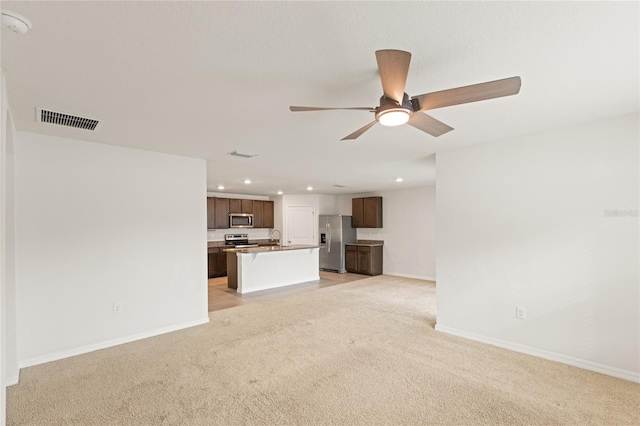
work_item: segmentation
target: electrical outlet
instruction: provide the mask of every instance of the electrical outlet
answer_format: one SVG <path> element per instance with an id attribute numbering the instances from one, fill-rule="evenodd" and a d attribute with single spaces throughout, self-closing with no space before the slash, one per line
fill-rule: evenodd
<path id="1" fill-rule="evenodd" d="M 121 313 L 123 310 L 123 306 L 122 302 L 114 302 L 113 307 L 113 313 L 116 314 Z"/>
<path id="2" fill-rule="evenodd" d="M 527 312 L 525 307 L 517 306 L 516 307 L 516 318 L 525 320 L 527 317 Z"/>

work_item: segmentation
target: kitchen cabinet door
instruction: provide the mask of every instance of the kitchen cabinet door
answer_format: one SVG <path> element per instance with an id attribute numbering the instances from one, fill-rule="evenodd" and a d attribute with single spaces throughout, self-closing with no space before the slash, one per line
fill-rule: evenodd
<path id="1" fill-rule="evenodd" d="M 223 198 L 215 198 L 214 228 L 217 229 L 229 229 L 229 212 L 230 214 L 229 205 L 229 199 Z"/>
<path id="2" fill-rule="evenodd" d="M 213 278 L 225 276 L 227 275 L 226 252 L 224 252 L 222 248 L 216 247 L 208 247 L 208 278 Z"/>
<path id="3" fill-rule="evenodd" d="M 382 228 L 382 197 L 367 197 L 363 199 L 363 227 L 368 228 Z"/>
<path id="4" fill-rule="evenodd" d="M 221 249 L 217 256 L 216 261 L 216 267 L 217 273 L 219 277 L 226 276 L 227 276 L 227 253 L 225 252 Z"/>
<path id="5" fill-rule="evenodd" d="M 263 228 L 274 228 L 274 201 L 264 201 L 263 206 Z"/>
<path id="6" fill-rule="evenodd" d="M 360 228 L 364 227 L 364 198 L 352 198 L 352 228 Z"/>
<path id="7" fill-rule="evenodd" d="M 263 221 L 263 216 L 264 218 L 263 212 L 264 202 L 260 200 L 253 200 L 253 208 L 252 206 L 254 218 L 253 225 L 254 228 L 264 228 Z"/>
<path id="8" fill-rule="evenodd" d="M 252 200 L 243 199 L 242 201 L 241 199 L 241 213 L 249 213 L 249 214 L 253 213 L 253 205 L 254 201 Z"/>
<path id="9" fill-rule="evenodd" d="M 215 215 L 215 198 L 208 197 L 207 200 L 207 229 L 215 229 L 215 223 L 214 225 Z"/>
<path id="10" fill-rule="evenodd" d="M 229 213 L 241 213 L 242 211 L 242 206 L 241 199 L 230 199 L 229 202 L 229 209 L 230 209 Z"/>
<path id="11" fill-rule="evenodd" d="M 217 248 L 213 248 L 209 247 L 207 255 L 208 255 L 208 278 L 212 278 L 216 277 L 217 269 L 217 255 L 219 251 L 219 249 Z"/>
<path id="12" fill-rule="evenodd" d="M 345 268 L 347 272 L 358 273 L 358 259 L 357 246 L 345 245 Z"/>
<path id="13" fill-rule="evenodd" d="M 369 274 L 370 268 L 370 252 L 369 247 L 363 247 L 359 246 L 358 249 L 357 262 L 358 260 L 357 268 L 357 272 L 361 274 Z"/>
<path id="14" fill-rule="evenodd" d="M 365 263 L 358 263 L 358 267 L 361 273 L 374 276 L 382 274 L 383 258 L 383 246 L 358 246 L 358 256 L 359 262 L 360 262 L 362 258 Z M 365 256 L 367 260 L 364 260 Z"/>

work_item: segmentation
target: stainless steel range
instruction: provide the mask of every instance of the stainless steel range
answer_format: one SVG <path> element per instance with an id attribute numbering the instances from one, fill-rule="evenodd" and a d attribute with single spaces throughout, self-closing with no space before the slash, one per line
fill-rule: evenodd
<path id="1" fill-rule="evenodd" d="M 258 247 L 258 244 L 249 244 L 248 234 L 225 234 L 225 246 L 230 247 L 237 248 Z"/>

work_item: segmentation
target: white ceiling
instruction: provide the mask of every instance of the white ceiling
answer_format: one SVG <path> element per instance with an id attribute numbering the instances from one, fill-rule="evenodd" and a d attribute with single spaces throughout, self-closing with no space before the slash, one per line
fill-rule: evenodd
<path id="1" fill-rule="evenodd" d="M 2 2 L 2 7 L 23 15 L 32 21 L 34 29 L 22 36 L 2 30 L 1 64 L 6 73 L 11 108 L 19 130 L 207 159 L 208 190 L 223 184 L 232 193 L 273 195 L 279 188 L 287 193 L 304 193 L 307 185 L 324 194 L 344 194 L 434 184 L 435 177 L 434 153 L 483 142 L 514 137 L 639 111 L 639 2 L 124 2 Z M 413 53 L 406 90 L 409 96 L 519 75 L 522 79 L 522 91 L 516 96 L 433 110 L 429 114 L 456 129 L 436 139 L 410 126 L 388 128 L 378 125 L 353 142 L 339 140 L 374 119 L 367 111 L 289 112 L 289 105 L 322 106 L 376 106 L 382 93 L 374 51 L 389 48 Z M 44 107 L 104 120 L 102 128 L 96 133 L 35 122 L 35 107 Z M 253 159 L 231 158 L 228 153 L 234 150 L 259 154 Z M 398 175 L 406 179 L 401 185 L 393 181 Z M 254 181 L 250 186 L 241 182 L 247 177 Z"/>

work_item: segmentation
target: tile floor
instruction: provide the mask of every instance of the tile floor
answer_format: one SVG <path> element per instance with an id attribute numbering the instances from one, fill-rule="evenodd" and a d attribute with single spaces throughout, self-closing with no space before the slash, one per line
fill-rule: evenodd
<path id="1" fill-rule="evenodd" d="M 342 274 L 320 271 L 320 280 L 268 290 L 242 295 L 231 289 L 227 288 L 227 277 L 212 278 L 208 280 L 208 311 L 214 311 L 233 307 L 262 300 L 280 297 L 300 292 L 312 290 L 367 278 L 369 276 L 350 273 Z"/>

